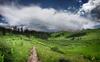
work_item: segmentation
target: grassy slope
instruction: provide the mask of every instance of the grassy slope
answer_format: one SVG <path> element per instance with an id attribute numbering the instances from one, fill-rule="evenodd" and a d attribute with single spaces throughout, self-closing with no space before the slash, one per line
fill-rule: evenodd
<path id="1" fill-rule="evenodd" d="M 0 50 L 1 56 L 0 59 L 1 61 L 0 62 L 3 62 L 3 58 L 6 57 L 5 59 L 8 60 L 4 62 L 27 62 L 27 60 L 29 55 L 29 51 L 34 45 L 37 49 L 39 57 L 42 62 L 60 62 L 58 61 L 62 60 L 66 62 L 100 62 L 99 59 L 100 61 L 100 29 L 95 29 L 97 30 L 89 30 L 83 31 L 87 33 L 86 35 L 80 37 L 82 38 L 80 39 L 75 38 L 74 40 L 71 40 L 71 38 L 68 38 L 66 37 L 72 33 L 65 32 L 53 33 L 50 35 L 52 36 L 47 39 L 49 40 L 46 40 L 34 37 L 35 36 L 27 37 L 25 36 L 20 34 L 20 35 L 11 34 L 7 34 L 3 36 L 4 35 L 0 35 Z M 10 53 L 8 52 L 2 53 L 3 51 L 1 50 L 4 46 L 7 47 L 7 48 L 4 49 L 5 52 L 8 47 L 9 48 Z M 1 46 L 3 45 L 3 47 Z"/>

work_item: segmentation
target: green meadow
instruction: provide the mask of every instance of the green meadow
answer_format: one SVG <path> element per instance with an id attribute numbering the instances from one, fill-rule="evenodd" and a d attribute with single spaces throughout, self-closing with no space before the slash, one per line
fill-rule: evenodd
<path id="1" fill-rule="evenodd" d="M 38 54 L 38 56 L 41 62 L 100 62 L 100 29 L 90 29 L 92 30 L 87 29 L 89 30 L 84 30 L 80 32 L 62 32 L 46 33 L 39 33 L 39 32 L 34 35 L 35 34 L 28 35 L 18 34 L 10 33 L 6 33 L 4 36 L 0 30 L 0 62 L 27 62 L 28 58 L 30 54 L 30 50 L 31 50 L 33 46 L 37 48 L 36 49 Z"/>

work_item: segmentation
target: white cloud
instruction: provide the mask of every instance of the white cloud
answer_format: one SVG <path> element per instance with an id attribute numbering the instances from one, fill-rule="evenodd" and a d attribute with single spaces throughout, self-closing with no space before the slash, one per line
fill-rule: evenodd
<path id="1" fill-rule="evenodd" d="M 81 10 L 80 8 L 79 13 L 83 12 L 84 10 L 85 13 L 89 13 L 95 8 L 100 5 L 100 0 L 89 0 L 87 3 L 83 4 Z"/>
<path id="2" fill-rule="evenodd" d="M 44 31 L 66 31 L 75 30 L 79 30 L 85 27 L 83 26 L 86 25 L 87 25 L 91 27 L 92 26 L 88 24 L 93 24 L 94 22 L 88 19 L 82 17 L 77 14 L 73 14 L 69 12 L 65 11 L 67 12 L 63 11 L 58 11 L 52 8 L 40 8 L 42 7 L 31 5 L 33 6 L 20 6 L 20 8 L 16 6 L 6 5 L 1 6 L 3 5 L 0 6 L 0 10 L 1 16 L 2 14 L 5 18 L 6 22 L 8 22 L 9 25 L 26 25 L 26 26 L 35 30 Z"/>

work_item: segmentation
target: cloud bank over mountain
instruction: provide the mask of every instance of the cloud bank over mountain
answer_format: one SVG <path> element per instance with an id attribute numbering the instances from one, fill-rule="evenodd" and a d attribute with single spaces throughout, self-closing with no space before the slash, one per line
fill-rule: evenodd
<path id="1" fill-rule="evenodd" d="M 89 13 L 90 16 L 92 17 L 90 14 L 91 11 L 98 7 L 99 5 L 98 1 L 99 3 L 100 1 L 98 0 L 89 0 L 89 2 L 84 4 L 83 4 L 82 8 L 77 12 L 79 13 L 72 13 L 66 10 L 60 10 L 60 11 L 53 8 L 41 8 L 40 6 L 32 5 L 28 6 L 24 6 L 18 5 L 20 6 L 10 5 L 0 5 L 0 14 L 4 17 L 3 20 L 9 25 L 17 26 L 22 25 L 26 26 L 28 28 L 38 31 L 75 31 L 83 29 L 91 28 L 95 28 L 95 26 L 99 24 L 98 22 L 94 21 L 91 19 L 80 16 L 82 14 Z M 94 2 L 93 4 L 90 2 Z M 98 20 L 100 19 L 95 19 Z"/>

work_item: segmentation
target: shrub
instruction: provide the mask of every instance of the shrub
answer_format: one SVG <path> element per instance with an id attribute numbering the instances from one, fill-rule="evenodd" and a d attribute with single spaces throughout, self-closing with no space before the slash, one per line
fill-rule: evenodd
<path id="1" fill-rule="evenodd" d="M 52 47 L 51 50 L 59 53 L 64 54 L 64 51 L 63 53 L 60 49 L 59 51 L 59 48 L 56 47 Z"/>
<path id="2" fill-rule="evenodd" d="M 3 62 L 12 62 L 12 58 L 13 59 L 11 50 L 10 46 L 6 43 L 2 41 L 0 41 L 0 49 L 1 55 L 3 58 L 1 59 L 5 61 Z"/>
<path id="3" fill-rule="evenodd" d="M 72 62 L 69 60 L 64 58 L 60 58 L 59 61 L 60 62 Z"/>

